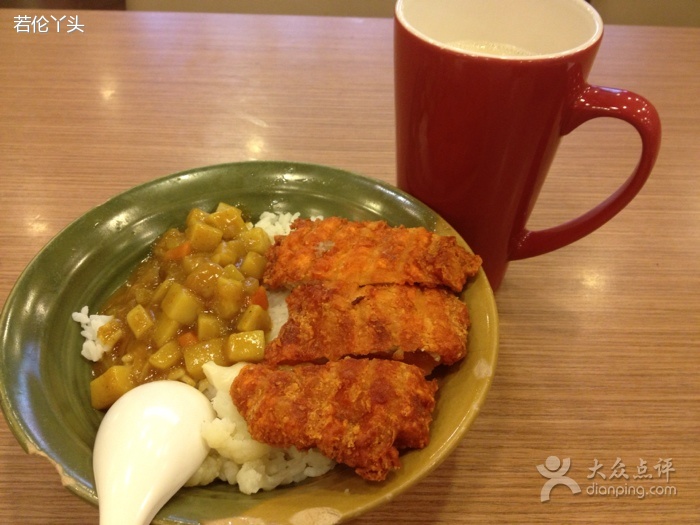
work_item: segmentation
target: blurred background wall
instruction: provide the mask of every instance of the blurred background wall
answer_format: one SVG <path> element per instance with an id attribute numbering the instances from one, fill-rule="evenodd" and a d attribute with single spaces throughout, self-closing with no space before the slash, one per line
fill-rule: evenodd
<path id="1" fill-rule="evenodd" d="M 126 0 L 0 0 L 0 8 L 6 8 L 45 9 L 69 9 L 73 10 L 80 9 L 97 9 L 122 10 L 126 8 Z"/>
<path id="2" fill-rule="evenodd" d="M 605 23 L 611 24 L 654 25 L 685 26 L 700 26 L 700 0 L 590 0 L 590 2 L 601 15 Z"/>
<path id="3" fill-rule="evenodd" d="M 0 7 L 71 9 L 119 9 L 157 11 L 182 11 L 260 13 L 376 17 L 392 17 L 395 0 L 0 0 Z M 605 23 L 614 24 L 700 26 L 700 0 L 588 0 L 600 13 Z"/>
<path id="4" fill-rule="evenodd" d="M 396 0 L 196 0 L 126 0 L 126 9 L 141 10 L 160 10 L 214 12 L 265 13 L 312 15 L 350 16 L 371 17 L 392 17 Z"/>

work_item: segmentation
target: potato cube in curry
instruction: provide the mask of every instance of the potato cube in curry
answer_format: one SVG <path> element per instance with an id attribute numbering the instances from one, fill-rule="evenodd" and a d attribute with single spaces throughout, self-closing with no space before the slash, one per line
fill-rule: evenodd
<path id="1" fill-rule="evenodd" d="M 197 320 L 197 337 L 200 341 L 204 341 L 222 336 L 222 323 L 216 315 L 209 313 L 199 313 Z"/>
<path id="2" fill-rule="evenodd" d="M 157 286 L 153 293 L 151 297 L 151 303 L 159 303 L 163 299 L 167 292 L 170 286 L 174 281 L 173 279 L 166 279 Z"/>
<path id="3" fill-rule="evenodd" d="M 189 274 L 196 270 L 201 264 L 208 262 L 208 257 L 206 253 L 199 252 L 190 254 L 182 258 L 181 265 L 182 270 L 187 274 Z"/>
<path id="4" fill-rule="evenodd" d="M 130 328 L 137 339 L 143 339 L 151 328 L 153 327 L 154 323 L 150 313 L 141 305 L 139 304 L 128 312 L 126 316 L 127 323 Z"/>
<path id="5" fill-rule="evenodd" d="M 178 321 L 172 319 L 164 314 L 160 314 L 156 321 L 151 336 L 155 344 L 160 347 L 175 337 L 181 325 Z"/>
<path id="6" fill-rule="evenodd" d="M 205 261 L 198 265 L 187 277 L 184 283 L 186 287 L 205 299 L 211 298 L 215 294 L 216 288 L 216 281 L 223 271 L 222 267 L 215 263 L 209 261 Z"/>
<path id="7" fill-rule="evenodd" d="M 172 319 L 184 325 L 190 325 L 195 321 L 202 308 L 202 304 L 195 294 L 178 283 L 172 283 L 161 304 L 161 308 L 166 315 Z"/>
<path id="8" fill-rule="evenodd" d="M 113 319 L 101 326 L 97 332 L 97 336 L 102 345 L 108 348 L 112 348 L 124 335 L 123 324 L 118 318 L 113 318 Z"/>
<path id="9" fill-rule="evenodd" d="M 254 277 L 245 277 L 243 281 L 243 288 L 246 294 L 252 296 L 260 286 L 260 280 Z"/>
<path id="10" fill-rule="evenodd" d="M 211 257 L 212 261 L 222 266 L 225 266 L 236 263 L 243 258 L 246 252 L 243 241 L 236 239 L 237 240 L 222 241 L 215 249 Z"/>
<path id="11" fill-rule="evenodd" d="M 176 365 L 183 357 L 182 352 L 176 341 L 172 340 L 162 346 L 154 353 L 149 357 L 148 361 L 150 365 L 160 370 L 166 370 Z"/>
<path id="12" fill-rule="evenodd" d="M 258 330 L 268 331 L 271 329 L 272 323 L 269 313 L 259 305 L 255 304 L 251 304 L 246 309 L 239 320 L 236 327 L 239 332 L 246 332 Z"/>
<path id="13" fill-rule="evenodd" d="M 244 281 L 245 277 L 237 267 L 233 264 L 228 264 L 230 265 L 225 266 L 221 274 L 222 277 L 239 281 Z"/>
<path id="14" fill-rule="evenodd" d="M 221 241 L 223 236 L 222 230 L 203 222 L 196 222 L 188 227 L 185 232 L 186 237 L 191 243 L 193 249 L 197 251 L 211 251 L 215 249 Z"/>
<path id="15" fill-rule="evenodd" d="M 204 364 L 210 361 L 214 361 L 217 365 L 226 366 L 230 364 L 224 354 L 224 342 L 223 338 L 217 338 L 187 346 L 182 351 L 185 363 L 187 374 L 197 382 L 205 378 L 202 368 Z"/>
<path id="16" fill-rule="evenodd" d="M 225 202 L 218 202 L 216 210 L 215 208 L 215 212 L 220 212 L 230 208 L 233 208 L 240 211 L 239 209 L 232 205 Z"/>
<path id="17" fill-rule="evenodd" d="M 199 222 L 205 222 L 205 221 L 209 214 L 205 211 L 199 208 L 192 208 L 188 214 L 186 220 L 186 226 L 190 227 Z"/>
<path id="18" fill-rule="evenodd" d="M 239 237 L 244 243 L 246 248 L 261 255 L 265 255 L 271 244 L 268 234 L 262 228 L 254 227 L 241 233 Z"/>
<path id="19" fill-rule="evenodd" d="M 206 223 L 220 229 L 223 233 L 223 238 L 227 240 L 236 238 L 238 234 L 246 229 L 246 225 L 243 219 L 241 210 L 235 207 L 222 203 L 220 203 L 216 211 L 210 214 L 205 220 Z"/>
<path id="20" fill-rule="evenodd" d="M 108 409 L 116 400 L 135 386 L 131 378 L 131 367 L 124 365 L 116 365 L 109 368 L 101 375 L 90 382 L 91 403 L 94 408 L 100 410 Z"/>
<path id="21" fill-rule="evenodd" d="M 265 335 L 263 330 L 254 330 L 252 331 L 241 332 L 231 334 L 226 341 L 225 354 L 228 359 L 231 363 L 242 362 L 258 362 L 263 360 L 265 347 Z"/>
<path id="22" fill-rule="evenodd" d="M 253 277 L 257 279 L 261 279 L 263 275 L 267 262 L 266 257 L 254 251 L 251 251 L 247 253 L 238 269 L 247 277 Z"/>
<path id="23" fill-rule="evenodd" d="M 245 303 L 246 296 L 242 281 L 221 277 L 217 280 L 216 299 L 214 305 L 214 309 L 218 315 L 225 319 L 233 319 L 238 314 Z"/>

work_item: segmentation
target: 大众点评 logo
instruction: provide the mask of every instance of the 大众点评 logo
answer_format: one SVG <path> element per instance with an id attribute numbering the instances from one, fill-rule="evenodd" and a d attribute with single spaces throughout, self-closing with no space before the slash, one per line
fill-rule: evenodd
<path id="1" fill-rule="evenodd" d="M 542 488 L 540 494 L 540 501 L 543 502 L 549 501 L 552 489 L 558 485 L 565 485 L 571 490 L 573 494 L 579 494 L 581 490 L 577 482 L 566 475 L 571 466 L 571 461 L 569 457 L 562 460 L 556 456 L 549 456 L 542 465 L 537 465 L 537 469 L 540 474 L 547 479 Z"/>

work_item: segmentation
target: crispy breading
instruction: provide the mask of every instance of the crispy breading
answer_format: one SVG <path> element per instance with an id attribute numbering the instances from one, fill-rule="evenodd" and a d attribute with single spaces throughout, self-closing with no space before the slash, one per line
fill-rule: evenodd
<path id="1" fill-rule="evenodd" d="M 423 228 L 390 227 L 385 221 L 356 222 L 337 217 L 331 217 L 321 220 L 297 219 L 292 225 L 292 232 L 285 237 L 279 236 L 267 255 L 269 261 L 263 279 L 264 284 L 272 289 L 295 286 L 301 283 L 329 280 L 337 280 L 358 285 L 375 284 L 417 284 L 425 286 L 446 286 L 457 292 L 461 291 L 469 277 L 475 275 L 481 264 L 481 257 L 471 254 L 457 243 L 454 237 L 435 234 Z"/>
<path id="2" fill-rule="evenodd" d="M 378 356 L 407 362 L 421 366 L 426 374 L 439 364 L 454 364 L 467 354 L 468 308 L 457 296 L 442 288 L 426 288 L 402 285 L 370 285 L 361 287 L 334 282 L 301 285 L 292 290 L 287 299 L 289 317 L 276 338 L 266 347 L 265 360 L 272 364 L 296 364 L 304 362 L 317 362 L 336 361 L 348 356 Z"/>
<path id="3" fill-rule="evenodd" d="M 274 446 L 287 448 L 293 446 L 301 450 L 316 447 L 329 458 L 352 467 L 363 478 L 375 481 L 384 480 L 390 471 L 400 468 L 399 450 L 424 448 L 429 442 L 429 428 L 435 403 L 436 380 L 428 381 L 417 367 L 396 361 L 377 359 L 345 359 L 320 365 L 309 364 L 278 368 L 265 364 L 246 365 L 233 382 L 230 391 L 233 402 L 247 422 L 250 434 L 256 440 Z"/>

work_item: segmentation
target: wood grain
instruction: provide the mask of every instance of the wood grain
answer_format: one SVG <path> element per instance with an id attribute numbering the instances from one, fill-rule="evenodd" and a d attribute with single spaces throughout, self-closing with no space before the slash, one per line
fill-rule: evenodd
<path id="1" fill-rule="evenodd" d="M 498 296 L 501 339 L 498 373 L 485 406 L 457 451 L 427 479 L 403 495 L 358 519 L 361 524 L 550 523 L 696 523 L 700 514 L 700 276 L 700 147 L 700 29 L 612 26 L 608 28 L 590 82 L 633 90 L 653 100 L 661 115 L 664 135 L 661 155 L 647 186 L 625 211 L 593 235 L 554 253 L 512 264 Z M 300 161 L 331 165 L 394 183 L 394 125 L 391 21 L 374 19 L 294 17 L 0 9 L 0 241 L 0 302 L 4 302 L 20 272 L 48 240 L 87 210 L 130 187 L 180 170 L 223 162 L 257 159 Z M 640 144 L 632 130 L 616 122 L 595 121 L 566 137 L 531 221 L 531 227 L 549 227 L 589 208 L 615 189 L 631 171 Z M 0 424 L 0 523 L 9 524 L 97 524 L 97 510 L 61 487 L 57 473 L 44 459 L 24 454 L 3 420 Z M 85 33 L 17 34 L 12 25 L 17 14 L 79 16 Z M 580 484 L 581 494 L 556 486 L 548 503 L 539 502 L 544 479 L 535 468 L 550 456 L 572 459 L 569 475 Z M 587 494 L 598 486 L 673 487 L 674 495 L 652 496 Z M 588 478 L 597 459 L 608 477 L 617 458 L 624 462 L 629 479 Z M 660 459 L 671 459 L 674 469 L 668 481 L 654 470 Z M 640 460 L 646 461 L 653 480 L 634 480 Z"/>

